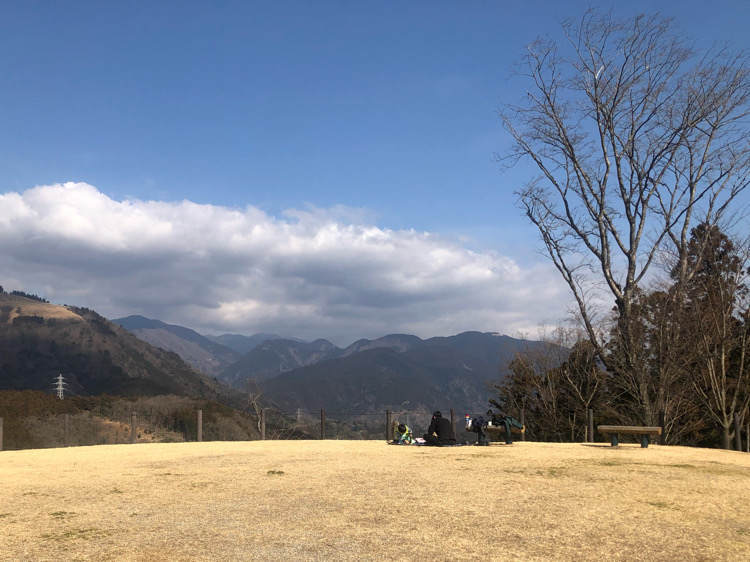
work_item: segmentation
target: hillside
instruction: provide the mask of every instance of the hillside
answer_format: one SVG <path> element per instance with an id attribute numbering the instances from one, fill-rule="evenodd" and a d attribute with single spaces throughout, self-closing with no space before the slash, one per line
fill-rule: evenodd
<path id="1" fill-rule="evenodd" d="M 12 560 L 280 560 L 746 560 L 750 558 L 750 513 L 747 506 L 749 454 L 693 448 L 627 445 L 615 449 L 603 444 L 516 443 L 510 446 L 436 448 L 387 446 L 383 441 L 256 441 L 127 445 L 2 452 L 0 553 Z"/>
<path id="2" fill-rule="evenodd" d="M 500 379 L 507 371 L 508 365 L 517 352 L 546 345 L 540 342 L 532 342 L 488 333 L 467 332 L 454 336 L 422 340 L 413 336 L 387 336 L 373 342 L 362 341 L 352 344 L 362 351 L 329 351 L 339 356 L 267 378 L 261 385 L 268 398 L 289 411 L 298 408 L 314 410 L 322 407 L 332 411 L 378 411 L 386 409 L 430 410 L 447 406 L 470 412 L 484 412 L 493 393 L 491 383 Z"/>
<path id="3" fill-rule="evenodd" d="M 286 339 L 274 339 L 263 342 L 247 353 L 238 361 L 221 372 L 218 378 L 224 382 L 238 389 L 244 389 L 249 381 L 262 381 L 297 368 L 314 364 L 341 355 L 342 350 L 326 340 L 320 339 L 310 342 L 303 342 Z"/>
<path id="4" fill-rule="evenodd" d="M 348 356 L 360 352 L 374 349 L 387 348 L 402 352 L 410 350 L 423 344 L 423 340 L 416 336 L 405 334 L 390 334 L 374 340 L 361 339 L 353 343 L 341 351 L 340 356 Z"/>
<path id="5" fill-rule="evenodd" d="M 205 336 L 210 340 L 229 348 L 242 355 L 247 353 L 267 340 L 284 339 L 280 336 L 275 334 L 259 333 L 248 336 L 237 334 L 223 334 L 216 336 Z"/>
<path id="6" fill-rule="evenodd" d="M 123 318 L 111 320 L 134 334 L 140 339 L 154 346 L 176 353 L 187 363 L 200 372 L 213 376 L 217 375 L 228 366 L 240 360 L 241 354 L 228 347 L 206 337 L 191 329 L 176 325 L 169 324 L 140 316 L 134 315 Z"/>
<path id="7" fill-rule="evenodd" d="M 221 380 L 237 388 L 244 388 L 248 380 L 253 381 L 263 381 L 298 368 L 309 366 L 331 359 L 351 356 L 363 351 L 378 349 L 391 349 L 395 351 L 405 351 L 424 344 L 423 340 L 413 335 L 393 334 L 373 340 L 361 339 L 344 348 L 339 348 L 327 340 L 321 339 L 309 342 L 285 338 L 273 338 L 259 343 L 238 361 L 219 374 Z"/>
<path id="8" fill-rule="evenodd" d="M 131 412 L 137 412 L 137 442 L 172 442 L 195 441 L 197 437 L 197 410 L 202 409 L 203 440 L 247 440 L 259 438 L 256 420 L 239 410 L 211 400 L 172 395 L 133 397 L 117 397 L 108 395 L 90 396 L 67 396 L 63 401 L 48 393 L 28 390 L 20 391 L 0 390 L 0 418 L 4 419 L 3 450 L 57 447 L 70 446 L 130 443 Z M 64 429 L 64 415 L 68 416 L 68 435 Z"/>
<path id="9" fill-rule="evenodd" d="M 221 385 L 195 372 L 174 353 L 155 348 L 137 338 L 131 333 L 88 309 L 45 303 L 19 296 L 2 293 L 0 297 L 0 390 L 11 389 L 51 390 L 53 379 L 60 373 L 64 376 L 72 393 L 82 395 L 112 394 L 133 396 L 140 395 L 173 394 L 209 398 L 216 398 L 225 391 Z"/>

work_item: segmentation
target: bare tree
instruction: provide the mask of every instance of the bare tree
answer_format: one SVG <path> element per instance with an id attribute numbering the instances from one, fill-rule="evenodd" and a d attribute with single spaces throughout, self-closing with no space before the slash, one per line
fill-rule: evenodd
<path id="1" fill-rule="evenodd" d="M 726 215 L 731 203 L 750 181 L 750 148 L 747 132 L 750 92 L 750 75 L 746 58 L 723 49 L 697 56 L 671 28 L 668 19 L 642 15 L 623 22 L 589 11 L 579 21 L 563 23 L 565 42 L 538 40 L 527 47 L 523 74 L 531 83 L 524 102 L 507 107 L 501 116 L 505 127 L 515 141 L 508 161 L 529 160 L 540 173 L 517 192 L 522 209 L 539 231 L 546 251 L 574 295 L 586 332 L 599 357 L 611 371 L 628 378 L 644 424 L 655 425 L 658 409 L 648 388 L 633 321 L 633 306 L 639 288 L 658 254 L 666 245 L 677 256 L 681 281 L 692 275 L 686 255 L 690 226 L 698 222 L 715 224 Z M 596 329 L 604 303 L 614 301 L 617 314 L 615 336 L 621 340 L 620 361 L 604 352 L 609 332 Z"/>
<path id="2" fill-rule="evenodd" d="M 491 399 L 490 404 L 506 414 L 520 417 L 524 416 L 529 431 L 527 436 L 532 439 L 563 441 L 567 433 L 563 431 L 569 420 L 569 396 L 564 386 L 566 382 L 561 367 L 566 361 L 571 343 L 571 331 L 559 327 L 546 337 L 542 346 L 530 346 L 517 354 L 508 366 L 510 372 L 498 383 L 493 386 L 498 393 L 497 399 Z"/>
<path id="3" fill-rule="evenodd" d="M 683 287 L 675 284 L 643 295 L 639 304 L 641 320 L 644 324 L 643 353 L 649 373 L 649 392 L 656 410 L 663 415 L 664 439 L 666 443 L 677 443 L 703 426 L 701 410 L 692 391 L 692 381 L 689 366 L 693 353 L 693 338 L 682 320 L 685 307 Z M 630 394 L 637 393 L 638 379 L 625 375 L 616 379 L 617 386 Z"/>
<path id="4" fill-rule="evenodd" d="M 498 399 L 491 399 L 489 403 L 504 413 L 519 416 L 521 411 L 525 411 L 525 415 L 529 438 L 539 440 L 564 441 L 567 410 L 561 386 L 562 382 L 559 369 L 548 362 L 548 357 L 544 352 L 526 351 L 517 354 L 509 366 L 510 373 L 499 383 L 494 386 L 498 392 Z"/>
<path id="5" fill-rule="evenodd" d="M 246 382 L 247 388 L 247 412 L 255 418 L 258 432 L 258 434 L 262 434 L 262 414 L 263 406 L 262 404 L 263 392 L 255 377 L 249 377 Z"/>
<path id="6" fill-rule="evenodd" d="M 597 363 L 596 355 L 589 341 L 579 341 L 572 347 L 569 357 L 561 366 L 561 373 L 565 387 L 577 409 L 585 416 L 585 412 L 591 407 L 595 399 L 600 392 L 605 381 L 605 374 Z"/>

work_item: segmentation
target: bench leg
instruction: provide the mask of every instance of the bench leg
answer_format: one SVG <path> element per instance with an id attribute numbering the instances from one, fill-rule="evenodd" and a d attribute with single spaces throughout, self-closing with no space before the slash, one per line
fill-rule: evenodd
<path id="1" fill-rule="evenodd" d="M 614 447 L 618 446 L 618 435 L 613 433 L 613 434 L 610 435 L 611 439 L 611 446 Z"/>
<path id="2" fill-rule="evenodd" d="M 643 448 L 647 448 L 649 444 L 649 435 L 645 434 L 647 435 L 642 435 L 641 440 L 641 447 Z"/>

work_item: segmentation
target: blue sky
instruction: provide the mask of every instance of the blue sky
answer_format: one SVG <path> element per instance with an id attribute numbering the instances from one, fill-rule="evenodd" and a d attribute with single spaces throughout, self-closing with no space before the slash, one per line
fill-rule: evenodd
<path id="1" fill-rule="evenodd" d="M 580 15 L 589 2 L 179 2 L 3 2 L 0 10 L 0 193 L 21 192 L 34 186 L 83 181 L 113 200 L 189 201 L 241 210 L 249 205 L 274 218 L 291 209 L 348 207 L 361 210 L 371 223 L 383 229 L 427 231 L 479 251 L 495 251 L 529 267 L 538 262 L 536 234 L 514 206 L 513 190 L 528 172 L 521 167 L 502 174 L 492 155 L 508 145 L 496 113 L 503 102 L 515 100 L 520 86 L 510 71 L 526 44 L 541 34 L 559 35 L 559 20 Z M 655 5 L 700 45 L 724 40 L 736 48 L 749 48 L 750 1 L 664 1 Z M 598 3 L 624 16 L 654 9 L 654 2 Z"/>

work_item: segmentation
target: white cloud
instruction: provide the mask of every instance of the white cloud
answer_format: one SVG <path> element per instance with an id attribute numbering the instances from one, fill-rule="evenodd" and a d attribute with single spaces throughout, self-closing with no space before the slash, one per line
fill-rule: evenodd
<path id="1" fill-rule="evenodd" d="M 348 208 L 289 210 L 277 219 L 254 207 L 236 209 L 190 202 L 116 201 L 86 183 L 64 183 L 0 195 L 0 285 L 43 292 L 50 300 L 88 306 L 110 317 L 138 313 L 210 332 L 274 332 L 306 338 L 328 337 L 340 344 L 393 332 L 408 332 L 422 336 L 447 335 L 470 329 L 510 333 L 533 331 L 538 324 L 553 322 L 564 316 L 567 294 L 554 270 L 544 262 L 526 270 L 507 257 L 491 253 L 476 253 L 432 233 L 378 228 L 365 210 Z"/>

